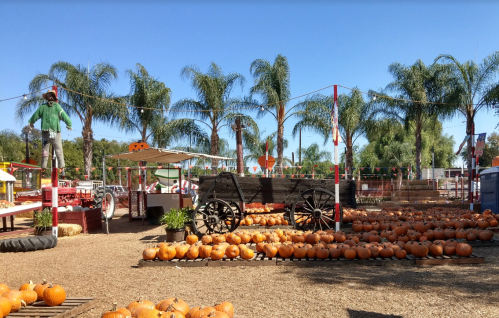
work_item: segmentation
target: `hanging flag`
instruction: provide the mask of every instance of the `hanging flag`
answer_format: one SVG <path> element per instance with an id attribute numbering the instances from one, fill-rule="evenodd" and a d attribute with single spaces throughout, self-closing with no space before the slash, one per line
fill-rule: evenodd
<path id="1" fill-rule="evenodd" d="M 378 168 L 377 166 L 376 169 L 379 173 L 380 169 L 379 166 Z"/>
<path id="2" fill-rule="evenodd" d="M 363 171 L 364 167 L 360 167 L 360 170 Z"/>
<path id="3" fill-rule="evenodd" d="M 189 165 L 189 167 L 191 170 L 194 166 L 195 165 Z"/>
<path id="4" fill-rule="evenodd" d="M 299 169 L 303 168 L 301 167 L 303 166 L 298 166 Z"/>
<path id="5" fill-rule="evenodd" d="M 221 167 L 223 168 L 221 169 L 226 170 L 226 167 L 224 166 Z"/>
<path id="6" fill-rule="evenodd" d="M 81 168 L 77 167 L 75 169 L 76 171 L 80 171 L 78 170 Z"/>
<path id="7" fill-rule="evenodd" d="M 304 177 L 306 175 L 302 174 L 301 177 Z"/>
<path id="8" fill-rule="evenodd" d="M 482 156 L 483 154 L 483 150 L 485 147 L 485 141 L 486 133 L 480 133 L 482 134 L 478 134 L 478 137 L 477 142 L 475 146 L 475 149 L 474 156 Z"/>
<path id="9" fill-rule="evenodd" d="M 460 155 L 459 154 L 464 146 L 466 142 L 467 142 L 470 137 L 468 134 L 467 137 L 466 135 L 463 141 L 460 145 L 458 151 L 457 150 L 456 155 Z"/>
<path id="10" fill-rule="evenodd" d="M 288 166 L 285 166 L 285 169 L 288 169 Z"/>
<path id="11" fill-rule="evenodd" d="M 92 167 L 91 170 L 94 171 L 95 169 L 95 167 Z"/>
<path id="12" fill-rule="evenodd" d="M 113 168 L 114 167 L 108 167 L 108 171 L 111 171 Z"/>
<path id="13" fill-rule="evenodd" d="M 348 171 L 348 167 L 345 167 L 345 171 Z"/>
<path id="14" fill-rule="evenodd" d="M 392 167 L 392 171 L 395 171 L 396 168 L 394 167 Z"/>
<path id="15" fill-rule="evenodd" d="M 205 166 L 205 169 L 208 169 L 209 167 L 210 166 Z"/>
<path id="16" fill-rule="evenodd" d="M 330 171 L 332 172 L 333 171 L 333 167 L 329 167 Z"/>
<path id="17" fill-rule="evenodd" d="M 253 168 L 254 172 L 256 172 L 257 168 L 255 165 Z"/>
<path id="18" fill-rule="evenodd" d="M 158 169 L 162 169 L 163 166 L 158 166 Z"/>
<path id="19" fill-rule="evenodd" d="M 126 170 L 128 171 L 130 168 L 129 167 L 125 167 Z"/>
<path id="20" fill-rule="evenodd" d="M 272 178 L 275 178 L 275 175 L 273 173 Z"/>
<path id="21" fill-rule="evenodd" d="M 292 174 L 291 177 L 294 178 L 294 174 Z"/>

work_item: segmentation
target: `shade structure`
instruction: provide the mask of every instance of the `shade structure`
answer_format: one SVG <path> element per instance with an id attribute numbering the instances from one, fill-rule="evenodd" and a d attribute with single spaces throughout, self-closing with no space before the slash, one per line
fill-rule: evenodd
<path id="1" fill-rule="evenodd" d="M 2 170 L 0 170 L 0 182 L 16 181 L 16 178 L 12 175 Z"/>
<path id="2" fill-rule="evenodd" d="M 107 155 L 106 158 L 117 159 L 125 159 L 135 161 L 160 162 L 158 163 L 179 163 L 182 161 L 194 158 L 202 158 L 224 160 L 234 160 L 232 158 L 196 153 L 187 152 L 178 150 L 165 149 L 157 148 L 149 148 L 143 150 L 118 154 L 111 155 Z"/>

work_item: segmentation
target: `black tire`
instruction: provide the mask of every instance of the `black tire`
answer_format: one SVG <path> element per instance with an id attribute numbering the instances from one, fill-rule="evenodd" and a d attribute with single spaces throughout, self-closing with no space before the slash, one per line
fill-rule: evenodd
<path id="1" fill-rule="evenodd" d="M 96 191 L 94 198 L 94 205 L 93 203 L 94 208 L 101 208 L 104 196 L 104 194 L 109 202 L 107 205 L 108 211 L 102 211 L 102 219 L 105 220 L 107 216 L 107 219 L 111 219 L 114 215 L 117 200 L 112 190 L 106 188 L 105 193 L 103 187 L 99 187 Z"/>
<path id="2" fill-rule="evenodd" d="M 0 252 L 27 252 L 48 249 L 53 248 L 57 246 L 57 238 L 53 236 L 41 236 L 39 237 L 27 237 L 11 239 L 0 241 Z"/>

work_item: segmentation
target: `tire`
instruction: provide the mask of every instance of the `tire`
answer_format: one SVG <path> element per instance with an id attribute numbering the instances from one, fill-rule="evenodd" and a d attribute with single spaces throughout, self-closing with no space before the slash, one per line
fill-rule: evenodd
<path id="1" fill-rule="evenodd" d="M 53 236 L 42 236 L 38 237 L 27 237 L 11 239 L 4 240 L 0 241 L 0 252 L 27 252 L 48 249 L 53 248 L 57 246 L 57 238 Z"/>
<path id="2" fill-rule="evenodd" d="M 111 220 L 114 215 L 117 200 L 112 190 L 106 188 L 104 193 L 104 189 L 103 187 L 99 187 L 96 191 L 96 193 L 94 197 L 94 205 L 93 203 L 94 208 L 101 208 L 104 196 L 105 194 L 108 201 L 110 201 L 106 204 L 108 210 L 106 211 L 102 210 L 102 219 L 105 220 L 106 218 Z"/>

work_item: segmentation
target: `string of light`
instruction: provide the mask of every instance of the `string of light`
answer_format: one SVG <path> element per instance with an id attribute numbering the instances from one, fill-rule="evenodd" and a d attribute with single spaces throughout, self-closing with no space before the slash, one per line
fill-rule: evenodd
<path id="1" fill-rule="evenodd" d="M 1 100 L 0 101 L 1 102 L 7 101 L 10 100 L 20 98 L 24 98 L 26 100 L 29 95 L 37 93 L 51 87 L 52 86 L 47 86 L 49 87 L 42 88 L 38 90 L 25 94 L 18 96 L 13 97 Z"/>

